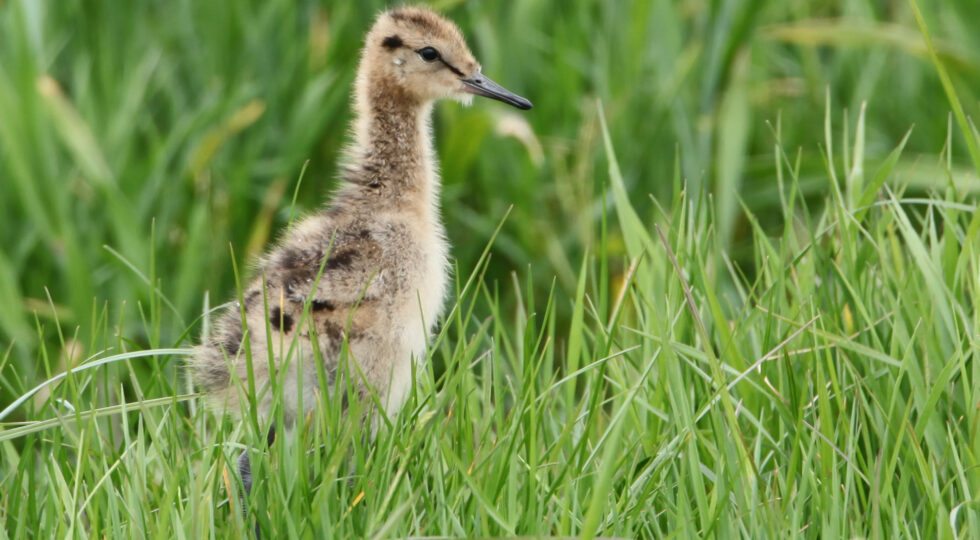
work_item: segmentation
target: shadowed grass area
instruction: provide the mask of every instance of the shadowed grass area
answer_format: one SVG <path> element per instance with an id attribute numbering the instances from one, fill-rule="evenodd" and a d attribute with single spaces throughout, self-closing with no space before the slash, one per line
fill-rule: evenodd
<path id="1" fill-rule="evenodd" d="M 179 365 L 219 304 L 234 295 L 236 277 L 294 215 L 315 209 L 332 184 L 335 157 L 346 136 L 347 99 L 361 37 L 382 2 L 177 2 L 0 2 L 0 351 L 0 529 L 12 537 L 242 537 L 255 521 L 268 537 L 536 536 L 968 538 L 977 527 L 978 279 L 977 75 L 977 3 L 948 1 L 941 10 L 899 2 L 435 2 L 461 24 L 489 75 L 536 102 L 531 114 L 518 117 L 491 103 L 439 106 L 435 125 L 444 179 L 444 208 L 456 261 L 457 294 L 408 405 L 370 441 L 329 395 L 318 414 L 265 449 L 266 426 L 212 419 L 196 404 Z M 247 446 L 258 481 L 243 515 L 234 459 Z"/>

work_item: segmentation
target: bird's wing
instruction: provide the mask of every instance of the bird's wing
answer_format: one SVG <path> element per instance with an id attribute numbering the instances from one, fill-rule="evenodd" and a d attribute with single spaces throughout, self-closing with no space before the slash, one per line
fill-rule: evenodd
<path id="1" fill-rule="evenodd" d="M 309 302 L 312 310 L 348 308 L 381 295 L 384 287 L 384 254 L 381 243 L 368 229 L 346 228 L 332 231 L 328 240 L 324 235 L 317 241 L 309 242 L 302 238 L 287 238 L 283 245 L 271 252 L 260 267 L 261 279 L 265 279 L 265 286 L 270 304 L 279 304 L 286 302 L 300 306 Z"/>

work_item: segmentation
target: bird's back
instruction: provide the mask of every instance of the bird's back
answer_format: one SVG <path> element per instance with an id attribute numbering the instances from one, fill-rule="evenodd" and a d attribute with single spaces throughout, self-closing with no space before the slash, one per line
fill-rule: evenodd
<path id="1" fill-rule="evenodd" d="M 329 385 L 334 385 L 343 348 L 357 369 L 347 368 L 353 380 L 359 380 L 358 393 L 377 392 L 390 413 L 403 403 L 411 377 L 410 360 L 424 357 L 427 334 L 441 313 L 446 286 L 446 246 L 438 223 L 425 223 L 412 213 L 393 211 L 371 214 L 344 207 L 342 197 L 331 209 L 301 221 L 258 265 L 256 277 L 243 293 L 243 304 L 236 304 L 220 316 L 212 336 L 198 350 L 192 365 L 196 381 L 209 395 L 213 409 L 239 415 L 244 405 L 240 400 L 247 378 L 250 357 L 261 418 L 270 412 L 273 396 L 269 383 L 277 377 L 282 385 L 283 408 L 287 420 L 297 416 L 301 394 L 304 412 L 314 406 L 318 388 L 317 363 L 321 364 Z"/>

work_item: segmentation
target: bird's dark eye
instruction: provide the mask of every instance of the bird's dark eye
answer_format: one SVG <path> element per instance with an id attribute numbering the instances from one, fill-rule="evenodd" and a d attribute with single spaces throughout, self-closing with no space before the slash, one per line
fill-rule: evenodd
<path id="1" fill-rule="evenodd" d="M 440 56 L 438 51 L 432 47 L 425 47 L 417 51 L 420 56 L 423 60 L 427 62 L 431 62 L 437 60 Z"/>

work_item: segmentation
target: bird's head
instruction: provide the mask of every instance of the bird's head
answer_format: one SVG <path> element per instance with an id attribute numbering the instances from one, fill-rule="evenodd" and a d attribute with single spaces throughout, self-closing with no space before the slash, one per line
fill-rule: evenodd
<path id="1" fill-rule="evenodd" d="M 530 109 L 532 105 L 530 101 L 507 90 L 485 76 L 456 25 L 427 9 L 416 7 L 399 7 L 381 14 L 367 37 L 362 64 L 366 68 L 374 88 L 387 89 L 396 88 L 404 95 L 422 102 L 448 98 L 468 104 L 474 95 L 489 97 L 522 109 Z"/>

